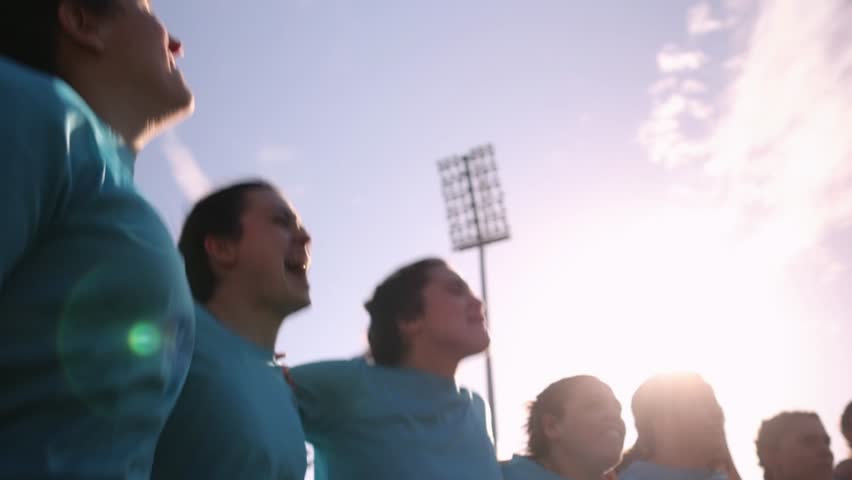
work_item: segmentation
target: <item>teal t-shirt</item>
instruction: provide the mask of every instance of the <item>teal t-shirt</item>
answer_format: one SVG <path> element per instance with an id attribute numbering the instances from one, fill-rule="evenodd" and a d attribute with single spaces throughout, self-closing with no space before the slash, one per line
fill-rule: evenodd
<path id="1" fill-rule="evenodd" d="M 547 469 L 528 456 L 514 455 L 511 461 L 501 462 L 501 467 L 503 476 L 503 480 L 565 480 L 564 478 Z"/>
<path id="2" fill-rule="evenodd" d="M 33 71 L 0 57 L 0 229 L 0 471 L 0 479 L 147 480 L 158 436 L 175 401 L 189 366 L 193 336 L 192 302 L 182 262 L 171 236 L 152 206 L 138 192 L 133 182 L 134 155 L 65 82 Z"/>
<path id="3" fill-rule="evenodd" d="M 645 461 L 636 461 L 632 463 L 618 475 L 618 480 L 727 480 L 728 478 L 725 473 L 704 469 L 688 469 L 669 467 Z"/>
<path id="4" fill-rule="evenodd" d="M 160 439 L 155 457 L 152 480 L 304 480 L 306 468 L 305 437 L 292 391 L 280 367 L 272 365 L 273 353 L 251 343 L 225 327 L 203 307 L 196 306 L 196 346 L 189 373 L 184 388 Z"/>
<path id="5" fill-rule="evenodd" d="M 485 404 L 479 396 L 456 386 L 455 382 L 421 371 L 404 368 L 390 368 L 370 365 L 363 359 L 321 362 L 294 367 L 291 372 L 307 437 L 315 449 L 315 480 L 367 479 L 376 480 L 496 480 L 501 478 L 500 470 L 488 431 Z"/>

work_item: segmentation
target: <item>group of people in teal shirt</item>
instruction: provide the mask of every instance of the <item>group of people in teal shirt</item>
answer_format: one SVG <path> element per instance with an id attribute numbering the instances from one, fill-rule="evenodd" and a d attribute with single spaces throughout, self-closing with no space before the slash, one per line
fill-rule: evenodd
<path id="1" fill-rule="evenodd" d="M 619 402 L 605 383 L 589 375 L 561 379 L 546 387 L 530 405 L 527 453 L 499 463 L 489 434 L 489 408 L 480 396 L 456 384 L 454 375 L 461 360 L 484 351 L 489 344 L 482 304 L 459 275 L 441 258 L 428 258 L 404 265 L 379 283 L 365 307 L 369 315 L 369 356 L 286 368 L 274 352 L 275 337 L 283 319 L 309 305 L 310 236 L 293 206 L 269 183 L 256 179 L 223 187 L 196 203 L 185 221 L 176 247 L 155 210 L 136 189 L 133 178 L 136 154 L 154 136 L 192 111 L 193 97 L 174 61 L 182 46 L 155 17 L 147 0 L 6 0 L 0 3 L 0 148 L 4 168 L 0 186 L 4 232 L 0 239 L 0 386 L 0 479 L 184 480 L 193 479 L 302 480 L 307 469 L 306 442 L 313 444 L 315 479 L 438 480 L 599 480 L 616 477 L 628 480 L 739 480 L 725 442 L 724 417 L 711 387 L 696 375 L 654 376 L 637 391 L 632 403 L 638 434 L 636 444 L 622 457 L 625 429 Z M 767 440 L 765 468 L 775 468 L 779 454 Z M 788 480 L 775 469 L 770 480 Z"/>

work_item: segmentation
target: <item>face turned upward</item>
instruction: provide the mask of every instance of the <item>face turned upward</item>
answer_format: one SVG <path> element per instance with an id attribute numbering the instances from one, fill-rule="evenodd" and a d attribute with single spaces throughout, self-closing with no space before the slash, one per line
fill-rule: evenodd
<path id="1" fill-rule="evenodd" d="M 465 281 L 454 271 L 446 265 L 438 265 L 430 268 L 428 281 L 422 291 L 422 312 L 410 321 L 401 321 L 401 328 L 407 343 L 413 348 L 436 353 L 458 361 L 468 356 L 482 352 L 488 347 L 490 339 L 486 329 L 483 303 L 473 294 Z"/>

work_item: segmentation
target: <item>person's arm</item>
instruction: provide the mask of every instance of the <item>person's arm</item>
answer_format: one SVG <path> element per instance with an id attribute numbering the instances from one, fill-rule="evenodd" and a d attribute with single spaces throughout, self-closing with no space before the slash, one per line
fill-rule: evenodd
<path id="1" fill-rule="evenodd" d="M 477 414 L 482 420 L 484 429 L 485 429 L 492 444 L 494 444 L 494 435 L 492 430 L 491 415 L 491 411 L 489 406 L 480 395 L 471 391 L 471 395 L 474 408 Z"/>
<path id="2" fill-rule="evenodd" d="M 70 172 L 65 129 L 60 119 L 23 111 L 21 102 L 9 101 L 17 108 L 5 109 L 0 121 L 0 157 L 3 161 L 3 171 L 0 175 L 0 229 L 4 232 L 0 237 L 0 289 L 2 289 L 21 258 L 33 244 L 45 227 L 59 212 L 68 189 Z M 0 93 L 0 103 L 4 103 L 13 92 Z"/>
<path id="3" fill-rule="evenodd" d="M 289 372 L 306 435 L 309 441 L 314 441 L 318 435 L 324 432 L 348 415 L 355 400 L 355 389 L 365 368 L 369 368 L 362 359 L 350 360 L 326 361 L 306 364 L 290 368 Z"/>

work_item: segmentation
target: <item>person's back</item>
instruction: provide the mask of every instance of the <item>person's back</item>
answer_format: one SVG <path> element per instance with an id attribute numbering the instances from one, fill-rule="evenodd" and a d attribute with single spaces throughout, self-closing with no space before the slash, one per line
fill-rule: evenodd
<path id="1" fill-rule="evenodd" d="M 0 479 L 148 479 L 156 441 L 187 372 L 193 337 L 192 304 L 181 261 L 168 231 L 150 204 L 137 192 L 132 178 L 136 153 L 165 121 L 191 110 L 192 97 L 176 69 L 169 67 L 171 39 L 147 6 L 130 0 L 32 0 L 0 2 L 0 156 L 5 164 L 0 179 L 0 222 L 5 226 L 0 241 L 0 345 Z M 157 53 L 146 57 L 128 56 L 122 36 L 136 38 L 135 48 Z M 129 73 L 129 66 L 139 64 L 139 72 Z M 141 87 L 132 95 L 126 88 Z"/>

